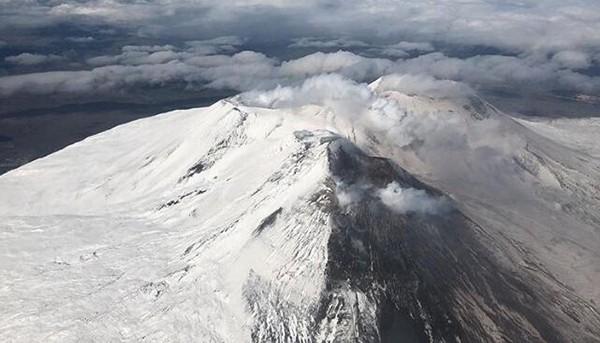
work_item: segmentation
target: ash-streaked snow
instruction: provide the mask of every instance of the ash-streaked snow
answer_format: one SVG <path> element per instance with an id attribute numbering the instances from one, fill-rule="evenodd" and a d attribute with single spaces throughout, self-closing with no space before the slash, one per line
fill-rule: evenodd
<path id="1" fill-rule="evenodd" d="M 387 341 L 392 326 L 409 328 L 393 334 L 431 341 L 502 341 L 526 336 L 530 341 L 562 341 L 593 342 L 600 339 L 600 184 L 600 165 L 595 138 L 600 136 L 599 124 L 593 120 L 527 120 L 508 117 L 458 85 L 434 84 L 412 89 L 402 77 L 391 76 L 366 86 L 332 75 L 313 78 L 298 86 L 243 94 L 205 108 L 171 112 L 116 127 L 0 176 L 0 340 L 7 342 L 143 341 L 262 342 L 266 341 L 299 342 Z"/>

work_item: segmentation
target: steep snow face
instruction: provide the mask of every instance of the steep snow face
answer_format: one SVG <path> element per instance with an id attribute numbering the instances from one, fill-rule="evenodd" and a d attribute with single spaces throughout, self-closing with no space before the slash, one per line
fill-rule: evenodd
<path id="1" fill-rule="evenodd" d="M 87 140 L 9 174 L 2 181 L 2 219 L 3 341 L 19 340 L 34 341 L 77 341 L 91 339 L 178 341 L 202 337 L 209 341 L 243 341 L 281 329 L 274 325 L 261 328 L 262 317 L 253 318 L 252 314 L 277 315 L 277 303 L 285 303 L 287 310 L 271 321 L 285 324 L 286 335 L 299 339 L 309 336 L 310 319 L 323 287 L 329 229 L 327 215 L 319 205 L 327 176 L 327 144 L 334 136 L 301 118 L 265 111 L 247 112 L 224 100 L 207 109 L 176 112 L 122 126 Z M 265 308 L 272 308 L 273 314 L 260 311 Z M 250 307 L 246 298 L 256 299 Z"/>
<path id="2" fill-rule="evenodd" d="M 105 212 L 150 210 L 161 203 L 170 201 L 174 191 L 182 193 L 227 182 L 219 179 L 220 175 L 234 176 L 243 174 L 248 182 L 254 177 L 261 178 L 272 170 L 281 168 L 280 164 L 296 149 L 293 131 L 301 129 L 313 129 L 320 126 L 297 117 L 260 111 L 248 113 L 223 100 L 210 108 L 178 111 L 131 123 L 92 137 L 10 174 L 3 183 L 2 213 L 11 214 L 96 214 Z M 242 183 L 231 186 L 239 192 L 248 188 Z M 224 192 L 222 201 L 228 202 L 228 192 Z M 255 160 L 259 163 L 255 165 L 247 163 Z M 195 176 L 204 172 L 200 179 Z"/>
<path id="3" fill-rule="evenodd" d="M 408 86 L 406 77 L 390 76 L 369 85 L 355 84 L 332 75 L 310 79 L 302 85 L 259 93 L 247 93 L 206 108 L 172 112 L 133 122 L 92 137 L 0 177 L 0 315 L 1 341 L 128 341 L 283 342 L 410 341 L 451 342 L 520 340 L 594 342 L 600 338 L 599 279 L 600 170 L 593 138 L 598 134 L 589 123 L 513 120 L 455 84 L 430 82 L 418 88 Z"/>

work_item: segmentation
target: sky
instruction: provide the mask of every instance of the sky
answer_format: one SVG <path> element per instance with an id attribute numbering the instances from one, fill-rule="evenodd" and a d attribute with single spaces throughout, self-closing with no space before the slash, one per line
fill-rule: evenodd
<path id="1" fill-rule="evenodd" d="M 307 78 L 334 73 L 356 82 L 371 82 L 387 74 L 414 75 L 413 80 L 447 80 L 459 82 L 506 111 L 529 115 L 550 116 L 598 115 L 600 104 L 600 2 L 592 0 L 318 0 L 295 1 L 274 0 L 0 0 L 0 118 L 28 118 L 24 123 L 31 125 L 32 116 L 73 112 L 73 108 L 84 114 L 106 108 L 149 115 L 160 110 L 204 104 L 217 98 L 243 92 L 298 85 Z M 20 134 L 7 131 L 5 122 L 0 121 L 0 138 L 11 139 Z M 95 122 L 104 120 L 96 115 Z"/>

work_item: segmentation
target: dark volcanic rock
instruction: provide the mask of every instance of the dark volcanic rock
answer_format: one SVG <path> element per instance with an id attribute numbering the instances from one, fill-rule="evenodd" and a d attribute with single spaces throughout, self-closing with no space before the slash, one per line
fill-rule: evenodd
<path id="1" fill-rule="evenodd" d="M 510 269 L 504 266 L 493 256 L 498 252 L 486 247 L 486 230 L 456 209 L 440 215 L 423 215 L 412 213 L 394 213 L 369 191 L 357 201 L 343 207 L 331 192 L 333 227 L 329 243 L 328 284 L 317 318 L 322 324 L 320 328 L 326 332 L 328 323 L 336 322 L 336 341 L 375 342 L 597 342 L 600 334 L 600 318 L 593 308 L 557 282 L 526 270 Z M 336 181 L 349 185 L 359 185 L 368 182 L 374 187 L 382 188 L 392 182 L 397 182 L 401 187 L 422 189 L 431 194 L 441 193 L 422 183 L 388 160 L 367 156 L 342 139 L 330 144 L 330 167 L 333 177 L 331 189 Z M 495 242 L 501 246 L 505 242 Z"/>

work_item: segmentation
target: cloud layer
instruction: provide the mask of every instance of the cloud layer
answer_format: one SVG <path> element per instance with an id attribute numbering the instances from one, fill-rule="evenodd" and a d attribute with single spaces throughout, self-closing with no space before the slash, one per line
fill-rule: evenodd
<path id="1" fill-rule="evenodd" d="M 60 56 L 52 54 L 47 55 L 26 53 L 22 53 L 18 55 L 5 57 L 5 61 L 9 63 L 23 65 L 33 65 L 49 63 L 61 61 L 65 58 Z"/>
<path id="2" fill-rule="evenodd" d="M 401 1 L 389 0 L 311 0 L 300 2 L 278 0 L 224 1 L 204 0 L 160 0 L 142 1 L 120 0 L 1 0 L 0 7 L 0 53 L 3 63 L 0 67 L 0 96 L 61 94 L 65 93 L 124 92 L 129 87 L 180 85 L 186 89 L 223 89 L 242 91 L 292 85 L 319 74 L 336 73 L 358 82 L 371 81 L 385 74 L 426 75 L 438 80 L 460 81 L 475 89 L 510 91 L 518 93 L 534 92 L 592 96 L 600 92 L 600 2 L 588 0 L 524 0 L 520 1 L 488 0 Z"/>
<path id="3" fill-rule="evenodd" d="M 174 1 L 170 0 L 139 1 L 119 0 L 72 0 L 56 1 L 34 0 L 3 0 L 0 4 L 3 15 L 1 27 L 22 28 L 43 27 L 66 22 L 89 23 L 126 27 L 140 35 L 153 36 L 186 37 L 202 31 L 213 37 L 233 32 L 238 34 L 243 31 L 252 38 L 263 35 L 265 39 L 285 36 L 297 39 L 296 44 L 325 46 L 317 40 L 302 37 L 315 37 L 316 32 L 332 36 L 345 36 L 350 38 L 336 47 L 347 47 L 350 41 L 385 40 L 394 37 L 409 37 L 413 40 L 446 42 L 450 43 L 489 46 L 521 52 L 577 50 L 596 50 L 600 42 L 600 2 L 589 0 L 524 0 L 520 1 L 486 0 L 461 1 L 457 0 L 432 1 L 410 0 L 403 1 L 385 0 L 309 0 L 301 2 L 276 0 L 233 1 L 195 0 Z M 256 23 L 269 23 L 270 28 L 279 27 L 274 34 L 264 35 L 267 30 Z"/>
<path id="4" fill-rule="evenodd" d="M 385 74 L 428 75 L 435 79 L 463 82 L 477 88 L 509 87 L 514 90 L 569 91 L 586 94 L 600 93 L 600 78 L 563 67 L 567 65 L 579 68 L 592 63 L 577 53 L 565 53 L 547 61 L 539 61 L 528 58 L 505 56 L 477 56 L 463 59 L 447 56 L 438 52 L 428 53 L 411 58 L 394 60 L 390 59 L 366 57 L 347 51 L 340 51 L 328 53 L 317 52 L 303 57 L 282 62 L 258 52 L 250 51 L 234 52 L 237 46 L 236 41 L 218 43 L 202 41 L 194 41 L 181 48 L 170 45 L 154 46 L 124 46 L 119 54 L 90 57 L 85 61 L 88 69 L 43 72 L 0 77 L 0 96 L 10 96 L 17 93 L 46 94 L 69 92 L 121 91 L 125 87 L 132 87 L 180 82 L 188 87 L 226 89 L 241 91 L 270 88 L 280 85 L 289 85 L 315 75 L 335 73 L 359 82 L 372 81 Z M 29 65 L 61 61 L 61 56 L 24 54 L 7 57 L 6 61 L 15 64 Z"/>

